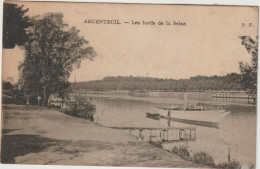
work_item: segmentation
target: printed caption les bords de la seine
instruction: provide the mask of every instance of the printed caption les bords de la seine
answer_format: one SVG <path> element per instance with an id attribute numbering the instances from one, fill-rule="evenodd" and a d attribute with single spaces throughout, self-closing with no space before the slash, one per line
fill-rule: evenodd
<path id="1" fill-rule="evenodd" d="M 122 24 L 139 25 L 148 25 L 153 26 L 157 25 L 164 26 L 162 25 L 171 26 L 169 25 L 176 26 L 188 26 L 188 24 L 186 22 L 182 21 L 167 21 L 169 20 L 163 21 L 161 20 L 157 21 L 149 20 L 151 21 L 141 20 L 137 20 L 125 21 L 117 20 L 97 19 L 85 19 L 84 22 L 86 24 L 114 24 L 118 25 Z"/>

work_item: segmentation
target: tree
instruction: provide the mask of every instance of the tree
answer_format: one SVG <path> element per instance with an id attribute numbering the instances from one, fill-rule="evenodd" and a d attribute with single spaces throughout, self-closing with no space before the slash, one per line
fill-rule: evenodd
<path id="1" fill-rule="evenodd" d="M 27 29 L 30 25 L 29 19 L 28 16 L 24 15 L 28 12 L 29 9 L 23 9 L 23 5 L 19 7 L 15 4 L 4 3 L 3 8 L 3 47 L 6 48 L 14 48 L 16 44 L 17 45 L 21 46 L 24 44 L 28 37 L 26 33 L 26 27 Z"/>
<path id="2" fill-rule="evenodd" d="M 248 94 L 252 96 L 256 99 L 257 93 L 257 77 L 258 53 L 258 37 L 256 37 L 256 40 L 253 39 L 249 36 L 240 36 L 240 38 L 242 41 L 242 45 L 244 45 L 249 54 L 251 54 L 252 55 L 251 64 L 245 63 L 240 62 L 239 64 L 241 73 L 241 79 L 240 81 L 243 88 Z M 256 100 L 255 101 L 256 103 Z"/>
<path id="3" fill-rule="evenodd" d="M 5 90 L 11 90 L 15 87 L 9 82 L 7 82 L 3 81 L 2 85 L 3 85 L 2 89 Z"/>
<path id="4" fill-rule="evenodd" d="M 49 96 L 52 93 L 59 93 L 62 97 L 68 90 L 69 84 L 68 79 L 73 68 L 79 68 L 81 60 L 86 59 L 86 58 L 92 60 L 96 56 L 94 49 L 88 45 L 88 41 L 84 39 L 84 37 L 79 36 L 79 31 L 74 27 L 69 28 L 68 25 L 63 23 L 63 13 L 49 13 L 43 16 L 31 18 L 32 25 L 27 30 L 29 37 L 28 41 L 24 44 L 25 52 L 25 57 L 24 62 L 19 66 L 20 74 L 20 78 L 19 82 L 23 87 L 26 93 L 34 95 L 41 95 L 43 99 L 43 105 L 47 105 Z"/>

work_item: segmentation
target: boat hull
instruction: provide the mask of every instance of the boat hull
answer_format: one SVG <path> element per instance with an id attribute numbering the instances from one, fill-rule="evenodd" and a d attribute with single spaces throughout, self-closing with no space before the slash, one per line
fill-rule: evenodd
<path id="1" fill-rule="evenodd" d="M 219 128 L 218 124 L 220 123 L 216 122 L 212 122 L 198 121 L 183 119 L 172 118 L 163 116 L 160 117 L 163 119 L 173 121 L 183 123 L 194 125 L 209 127 L 213 128 L 217 128 L 217 129 Z"/>
<path id="2" fill-rule="evenodd" d="M 158 109 L 157 113 L 162 117 L 174 120 L 178 119 L 183 120 L 194 122 L 207 123 L 211 123 L 218 124 L 225 116 L 229 114 L 229 112 L 227 112 L 224 110 L 211 110 L 195 111 L 191 111 L 177 110 L 169 111 L 161 109 Z"/>

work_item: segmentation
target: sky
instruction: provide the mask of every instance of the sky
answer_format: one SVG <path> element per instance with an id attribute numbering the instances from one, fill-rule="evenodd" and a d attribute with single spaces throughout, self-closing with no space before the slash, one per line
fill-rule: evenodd
<path id="1" fill-rule="evenodd" d="M 80 31 L 80 35 L 85 37 L 98 54 L 93 61 L 86 60 L 82 61 L 80 68 L 73 71 L 69 80 L 73 82 L 76 75 L 77 81 L 82 81 L 97 80 L 107 76 L 141 76 L 161 78 L 181 79 L 188 78 L 199 75 L 211 76 L 216 75 L 222 76 L 234 72 L 239 73 L 239 62 L 250 62 L 251 57 L 241 43 L 239 36 L 244 35 L 250 36 L 255 38 L 258 33 L 258 9 L 254 7 L 226 7 L 220 6 L 208 7 L 210 6 L 158 5 L 114 4 L 84 3 L 23 2 L 19 2 L 18 5 L 24 5 L 24 8 L 29 8 L 28 16 L 42 15 L 48 12 L 62 12 L 64 15 L 64 22 L 71 26 L 76 26 Z M 17 67 L 24 58 L 24 51 L 19 46 L 12 49 L 3 49 L 3 79 L 9 76 L 13 76 L 17 82 L 19 72 Z M 113 25 L 97 24 L 88 24 L 84 23 L 85 19 L 115 19 L 121 22 L 131 22 L 128 24 Z M 157 21 L 168 22 L 178 21 L 185 22 L 187 26 L 157 25 Z M 142 21 L 154 21 L 156 25 L 142 25 Z M 133 25 L 131 21 L 140 21 L 141 25 Z M 252 23 L 254 27 L 248 27 L 248 23 Z M 245 23 L 247 27 L 242 27 L 242 23 Z"/>

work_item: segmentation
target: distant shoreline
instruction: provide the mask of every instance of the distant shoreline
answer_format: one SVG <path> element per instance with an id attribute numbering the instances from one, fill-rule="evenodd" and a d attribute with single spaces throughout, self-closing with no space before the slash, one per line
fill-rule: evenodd
<path id="1" fill-rule="evenodd" d="M 79 94 L 86 97 L 110 98 L 119 99 L 131 100 L 142 101 L 147 101 L 152 103 L 165 104 L 169 105 L 176 104 L 170 100 L 166 100 L 164 99 L 170 98 L 179 100 L 178 101 L 178 103 L 182 104 L 183 98 L 183 94 L 186 92 L 161 92 L 163 93 L 158 92 L 144 93 L 130 94 L 125 91 L 117 91 L 119 92 L 113 91 L 86 91 L 86 89 L 84 93 L 84 91 L 76 92 Z M 216 100 L 214 100 L 210 94 L 206 92 L 190 92 L 188 98 L 190 102 L 194 102 L 215 106 L 236 106 L 251 107 L 254 105 L 244 102 L 230 102 L 222 101 L 222 99 Z M 160 101 L 162 102 L 158 102 L 158 97 L 161 97 L 160 93 L 164 96 Z"/>
<path id="2" fill-rule="evenodd" d="M 106 77 L 101 80 L 97 80 L 82 82 L 77 82 L 79 83 L 74 82 L 74 88 L 77 89 L 100 90 L 131 90 L 148 91 L 152 90 L 169 91 L 195 91 L 218 90 L 243 90 L 239 81 L 242 75 L 236 73 L 232 73 L 225 76 L 198 76 L 192 77 L 188 79 L 178 79 L 180 80 L 170 79 L 157 78 L 145 77 L 123 76 L 115 76 L 117 77 L 112 76 Z"/>

